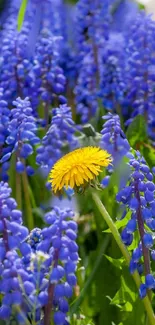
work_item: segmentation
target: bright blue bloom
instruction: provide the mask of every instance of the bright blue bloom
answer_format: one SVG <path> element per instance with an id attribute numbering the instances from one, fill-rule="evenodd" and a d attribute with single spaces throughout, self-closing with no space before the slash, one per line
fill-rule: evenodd
<path id="1" fill-rule="evenodd" d="M 22 99 L 18 98 L 17 100 L 13 102 L 16 107 L 11 110 L 10 115 L 10 120 L 8 123 L 7 131 L 8 133 L 6 140 L 8 152 L 5 154 L 6 147 L 3 150 L 3 155 L 1 161 L 3 163 L 10 159 L 12 153 L 16 151 L 17 158 L 16 167 L 16 171 L 21 174 L 25 169 L 24 160 L 34 152 L 34 146 L 40 142 L 40 139 L 36 135 L 37 127 L 36 120 L 32 114 L 32 109 L 28 98 Z M 31 175 L 33 170 L 31 169 Z"/>
<path id="2" fill-rule="evenodd" d="M 33 251 L 36 251 L 37 249 L 38 244 L 42 241 L 43 237 L 42 236 L 42 230 L 39 228 L 34 228 L 30 233 L 28 237 L 28 242 L 30 245 Z"/>
<path id="3" fill-rule="evenodd" d="M 146 287 L 149 289 L 153 289 L 155 286 L 155 280 L 153 276 L 154 275 L 149 274 L 146 276 L 145 283 Z"/>
<path id="4" fill-rule="evenodd" d="M 77 112 L 81 117 L 81 121 L 84 123 L 88 121 L 96 113 L 98 106 L 97 98 L 98 98 L 97 90 L 99 79 L 99 51 L 105 44 L 105 39 L 107 39 L 109 34 L 110 8 L 111 1 L 107 0 L 107 1 L 94 3 L 87 0 L 81 0 L 77 3 L 76 22 L 76 38 L 77 42 L 76 46 L 77 50 L 77 72 L 78 70 L 77 84 L 74 91 L 76 96 L 75 100 Z"/>
<path id="5" fill-rule="evenodd" d="M 110 153 L 111 153 L 114 159 L 114 164 L 115 162 L 115 158 L 117 162 L 118 157 L 120 159 L 127 154 L 130 149 L 130 146 L 126 138 L 124 133 L 121 128 L 120 121 L 120 119 L 118 115 L 114 115 L 110 113 L 107 114 L 102 117 L 105 121 L 104 125 L 103 123 L 103 128 L 101 132 L 102 136 L 101 141 L 101 147 L 105 149 Z"/>
<path id="6" fill-rule="evenodd" d="M 98 106 L 97 101 L 96 95 L 97 91 L 96 78 L 95 76 L 96 72 L 96 66 L 94 60 L 93 52 L 91 48 L 90 48 L 84 56 L 83 60 L 81 64 L 79 75 L 77 80 L 77 84 L 74 91 L 76 96 L 76 100 L 77 114 L 81 115 L 81 121 L 84 123 L 88 121 L 91 117 L 95 115 Z"/>
<path id="7" fill-rule="evenodd" d="M 147 16 L 144 12 L 140 12 L 137 16 L 133 22 L 128 30 L 125 38 L 126 42 L 126 65 L 125 82 L 127 85 L 128 91 L 127 89 L 126 101 L 128 101 L 128 111 L 132 119 L 135 115 L 140 114 L 144 115 L 148 123 L 148 131 L 150 136 L 154 139 L 154 125 L 155 121 L 154 110 L 154 97 L 155 75 L 155 67 L 154 54 L 155 47 L 154 43 L 155 31 L 155 23 L 150 16 Z"/>
<path id="8" fill-rule="evenodd" d="M 69 210 L 61 210 L 55 207 L 52 211 L 47 213 L 44 218 L 48 226 L 41 230 L 38 228 L 33 229 L 30 234 L 26 233 L 22 242 L 17 230 L 18 238 L 18 247 L 23 255 L 20 257 L 14 249 L 7 251 L 3 259 L 3 263 L 0 269 L 0 292 L 3 297 L 0 312 L 0 319 L 8 319 L 12 314 L 12 308 L 14 304 L 19 306 L 20 312 L 17 316 L 18 322 L 23 323 L 27 319 L 33 321 L 39 319 L 44 312 L 46 316 L 46 307 L 49 302 L 50 296 L 49 294 L 50 290 L 54 290 L 54 296 L 51 302 L 51 307 L 54 312 L 54 316 L 55 324 L 66 324 L 66 317 L 69 310 L 68 299 L 73 295 L 73 288 L 76 284 L 76 279 L 75 272 L 77 267 L 78 257 L 78 247 L 75 242 L 77 235 L 77 224 L 73 219 L 74 213 Z M 8 196 L 10 193 L 7 187 L 3 189 L 3 196 L 5 200 L 9 201 Z M 12 222 L 13 229 L 16 230 L 15 222 Z M 12 199 L 10 203 L 13 205 L 14 201 Z M 31 309 L 31 303 L 33 307 Z"/>
<path id="9" fill-rule="evenodd" d="M 119 116 L 111 113 L 108 113 L 102 117 L 105 121 L 103 125 L 103 129 L 101 131 L 101 136 L 100 145 L 103 149 L 108 151 L 112 155 L 113 163 L 112 165 L 109 165 L 107 169 L 108 169 L 109 173 L 112 173 L 114 169 L 119 167 L 121 164 L 120 177 L 120 182 L 119 187 L 122 188 L 126 182 L 130 173 L 130 170 L 127 165 L 123 163 L 123 158 L 129 154 L 130 146 L 122 129 Z M 107 181 L 106 177 L 101 183 L 104 187 L 104 182 Z M 109 178 L 108 180 L 109 183 Z"/>
<path id="10" fill-rule="evenodd" d="M 31 98 L 32 106 L 37 114 L 37 109 L 39 102 L 39 97 L 42 100 L 44 108 L 44 116 L 45 124 L 48 125 L 49 121 L 49 110 L 51 105 L 57 105 L 57 103 L 62 104 L 66 103 L 67 101 L 64 95 L 66 80 L 62 69 L 59 64 L 58 45 L 59 39 L 53 36 L 48 29 L 43 29 L 36 44 L 35 55 L 34 54 L 33 66 L 30 72 L 29 76 L 33 81 L 33 85 L 31 89 L 31 93 L 27 95 Z"/>
<path id="11" fill-rule="evenodd" d="M 54 108 L 52 112 L 53 114 L 51 124 L 51 125 L 45 136 L 43 137 L 41 146 L 37 148 L 37 153 L 36 162 L 40 165 L 47 168 L 47 174 L 51 168 L 56 161 L 63 155 L 62 150 L 68 147 L 72 150 L 76 148 L 78 144 L 78 142 L 74 134 L 76 130 L 76 126 L 72 119 L 72 115 L 70 107 L 66 105 L 60 105 L 60 107 L 55 109 Z"/>
<path id="12" fill-rule="evenodd" d="M 115 113 L 119 112 L 120 105 L 122 110 L 122 114 L 125 115 L 127 110 L 123 109 L 122 103 L 124 103 L 124 98 L 126 89 L 125 78 L 125 67 L 124 69 L 125 63 L 125 44 L 123 35 L 118 33 L 110 33 L 109 39 L 100 51 L 99 70 L 99 74 L 100 78 L 98 95 L 102 102 L 103 107 L 110 111 Z"/>
<path id="13" fill-rule="evenodd" d="M 15 248 L 20 247 L 20 243 L 27 237 L 28 233 L 28 231 L 26 227 L 22 226 L 22 215 L 21 211 L 16 209 L 17 205 L 16 201 L 12 198 L 10 197 L 11 191 L 7 183 L 1 182 L 0 185 L 0 203 L 1 207 L 0 214 L 0 231 L 1 235 L 0 244 L 0 259 L 2 262 L 7 252 L 11 249 Z"/>
<path id="14" fill-rule="evenodd" d="M 75 241 L 77 236 L 77 226 L 76 222 L 72 220 L 74 215 L 72 211 L 68 210 L 61 210 L 55 207 L 52 211 L 47 213 L 44 218 L 49 226 L 43 229 L 42 232 L 43 239 L 39 245 L 38 243 L 37 250 L 48 251 L 54 266 L 50 275 L 49 291 L 54 285 L 54 295 L 55 307 L 57 307 L 59 311 L 55 312 L 54 317 L 56 324 L 60 323 L 65 324 L 64 322 L 66 315 L 68 311 L 68 304 L 66 299 L 72 297 L 72 289 L 76 284 L 76 278 L 75 273 L 76 267 L 78 260 L 78 247 Z"/>
<path id="15" fill-rule="evenodd" d="M 31 26 L 30 22 L 26 19 L 24 22 L 22 29 L 20 33 L 18 33 L 17 28 L 17 20 L 16 20 L 20 4 L 19 2 L 17 5 L 13 2 L 15 1 L 10 1 L 10 4 L 8 1 L 8 7 L 6 15 L 7 16 L 1 32 L 1 64 L 0 85 L 4 90 L 4 100 L 7 100 L 10 105 L 13 100 L 19 96 L 21 97 L 25 97 L 25 92 L 30 85 L 30 81 L 28 77 L 28 74 L 31 68 L 31 63 L 28 59 L 27 54 L 27 44 L 29 31 Z"/>
<path id="16" fill-rule="evenodd" d="M 129 161 L 129 164 L 131 171 L 128 182 L 125 187 L 120 190 L 116 197 L 118 202 L 121 203 L 123 208 L 125 212 L 122 217 L 124 218 L 127 213 L 130 212 L 130 219 L 125 227 L 122 232 L 122 238 L 123 242 L 127 245 L 131 245 L 133 240 L 135 231 L 138 229 L 139 233 L 139 243 L 138 247 L 133 250 L 130 266 L 130 270 L 132 274 L 136 269 L 139 270 L 139 262 L 141 262 L 141 258 L 144 257 L 144 268 L 146 279 L 146 285 L 148 288 L 148 279 L 150 279 L 150 276 L 148 276 L 149 265 L 146 265 L 150 256 L 149 250 L 153 245 L 153 235 L 151 231 L 155 229 L 154 214 L 153 207 L 155 203 L 155 189 L 154 185 L 152 181 L 152 175 L 149 168 L 146 163 L 143 157 L 137 151 L 136 158 L 132 155 Z M 143 297 L 146 291 L 143 286 L 140 289 L 140 296 Z M 145 223 L 150 230 L 150 232 L 145 230 Z M 145 260 L 146 256 L 148 256 L 147 260 Z M 145 255 L 143 257 L 143 252 Z M 154 256 L 152 252 L 152 257 Z"/>
<path id="17" fill-rule="evenodd" d="M 140 286 L 139 293 L 141 299 L 145 297 L 147 293 L 147 289 L 145 284 L 141 284 Z"/>
<path id="18" fill-rule="evenodd" d="M 131 24 L 133 24 L 133 23 L 137 16 L 138 10 L 138 5 L 136 2 L 128 0 L 118 1 L 118 5 L 113 15 L 112 28 L 115 31 L 123 32 L 129 28 L 130 28 Z M 124 18 L 125 16 L 125 20 Z"/>
<path id="19" fill-rule="evenodd" d="M 8 134 L 8 129 L 7 131 L 8 124 L 10 120 L 10 110 L 9 110 L 7 102 L 4 100 L 3 99 L 3 89 L 0 89 L 0 147 L 4 145 L 6 137 Z"/>
<path id="20" fill-rule="evenodd" d="M 147 233 L 145 235 L 144 233 L 143 239 L 144 243 L 147 248 L 151 248 L 153 245 L 153 239 L 151 234 Z"/>

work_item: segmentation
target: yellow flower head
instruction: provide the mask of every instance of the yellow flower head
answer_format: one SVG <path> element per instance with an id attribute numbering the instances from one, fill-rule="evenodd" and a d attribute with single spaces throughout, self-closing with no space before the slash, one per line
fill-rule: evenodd
<path id="1" fill-rule="evenodd" d="M 89 146 L 89 147 L 80 148 L 73 151 L 67 154 L 57 161 L 53 167 L 49 175 L 49 181 L 51 182 L 53 191 L 55 193 L 62 190 L 61 189 L 65 186 L 67 189 L 69 185 L 71 188 L 78 187 L 94 179 L 101 171 L 101 167 L 107 167 L 111 161 L 111 155 L 106 151 L 98 147 L 93 147 Z"/>

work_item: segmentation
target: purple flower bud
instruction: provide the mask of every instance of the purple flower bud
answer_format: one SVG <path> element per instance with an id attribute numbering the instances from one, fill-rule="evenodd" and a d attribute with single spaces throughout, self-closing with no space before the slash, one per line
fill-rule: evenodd
<path id="1" fill-rule="evenodd" d="M 5 320 L 9 319 L 9 318 L 11 314 L 11 308 L 7 305 L 2 305 L 0 308 L 0 319 L 4 319 Z"/>
<path id="2" fill-rule="evenodd" d="M 65 321 L 65 313 L 61 312 L 62 311 L 58 311 L 54 313 L 54 323 L 57 325 L 63 325 Z"/>
<path id="3" fill-rule="evenodd" d="M 60 298 L 64 296 L 65 296 L 65 289 L 64 284 L 57 284 L 55 287 L 54 294 L 55 298 Z"/>
<path id="4" fill-rule="evenodd" d="M 152 191 L 146 190 L 145 193 L 145 198 L 147 202 L 152 202 L 154 199 L 154 193 Z"/>
<path id="5" fill-rule="evenodd" d="M 155 259 L 155 250 L 152 250 L 151 252 L 151 256 L 154 261 Z"/>
<path id="6" fill-rule="evenodd" d="M 67 274 L 66 278 L 69 285 L 74 286 L 76 285 L 77 281 L 77 279 L 75 275 L 73 274 Z"/>
<path id="7" fill-rule="evenodd" d="M 147 233 L 146 234 L 145 233 L 143 237 L 144 245 L 148 248 L 149 248 L 153 246 L 153 239 L 151 234 Z"/>
<path id="8" fill-rule="evenodd" d="M 154 275 L 148 274 L 147 274 L 145 278 L 145 284 L 148 289 L 153 289 L 155 285 L 155 280 L 153 276 Z"/>
<path id="9" fill-rule="evenodd" d="M 143 299 L 146 295 L 147 293 L 147 289 L 145 284 L 141 284 L 139 290 L 139 294 L 141 299 Z"/>
<path id="10" fill-rule="evenodd" d="M 131 234 L 136 231 L 137 225 L 137 223 L 135 219 L 130 219 L 132 220 L 129 220 L 126 226 L 126 229 L 127 233 Z"/>
<path id="11" fill-rule="evenodd" d="M 20 161 L 19 160 L 16 164 L 16 171 L 19 173 L 23 173 L 25 168 L 24 164 Z"/>
<path id="12" fill-rule="evenodd" d="M 131 259 L 129 267 L 130 273 L 133 274 L 137 268 L 137 263 Z"/>
<path id="13" fill-rule="evenodd" d="M 24 285 L 24 287 L 26 294 L 30 295 L 35 289 L 34 285 L 30 282 L 29 281 L 25 281 L 23 285 Z"/>
<path id="14" fill-rule="evenodd" d="M 126 229 L 123 229 L 121 236 L 122 240 L 123 241 L 125 245 L 130 246 L 133 240 L 133 235 L 128 233 Z"/>
<path id="15" fill-rule="evenodd" d="M 59 301 L 59 307 L 60 311 L 64 312 L 62 313 L 67 313 L 69 310 L 69 306 L 67 300 L 63 298 L 62 297 Z"/>
<path id="16" fill-rule="evenodd" d="M 26 169 L 27 175 L 29 176 L 33 176 L 35 172 L 35 171 L 31 166 L 27 166 Z"/>
<path id="17" fill-rule="evenodd" d="M 38 298 L 39 301 L 42 307 L 46 305 L 48 302 L 48 293 L 45 291 L 43 291 L 39 293 Z"/>
<path id="18" fill-rule="evenodd" d="M 142 256 L 142 252 L 140 248 L 139 247 L 135 249 L 134 248 L 132 255 L 132 259 L 135 261 L 133 262 L 138 262 Z"/>
<path id="19" fill-rule="evenodd" d="M 73 292 L 72 288 L 66 281 L 64 285 L 64 290 L 65 296 L 66 298 L 70 298 L 72 296 Z"/>

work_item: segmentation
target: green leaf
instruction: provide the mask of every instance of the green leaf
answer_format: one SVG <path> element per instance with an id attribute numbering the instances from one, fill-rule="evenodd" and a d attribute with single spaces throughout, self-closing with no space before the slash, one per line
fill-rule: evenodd
<path id="1" fill-rule="evenodd" d="M 123 260 L 121 258 L 119 259 L 115 259 L 110 256 L 106 255 L 105 253 L 104 255 L 108 260 L 109 262 L 113 264 L 116 268 L 121 269 L 122 268 L 122 264 Z"/>
<path id="2" fill-rule="evenodd" d="M 130 211 L 126 214 L 125 218 L 118 220 L 115 222 L 115 225 L 119 231 L 120 228 L 124 228 L 122 227 L 126 226 L 127 223 L 131 216 L 131 212 Z M 109 228 L 103 231 L 103 232 L 107 233 L 111 233 L 111 231 Z"/>
<path id="3" fill-rule="evenodd" d="M 127 318 L 123 323 L 123 325 L 134 325 L 132 324 L 144 325 L 145 323 L 145 315 L 144 311 L 142 307 L 141 300 L 140 302 L 139 296 L 134 303 L 133 306 L 132 311 Z"/>
<path id="4" fill-rule="evenodd" d="M 117 268 L 103 256 L 102 263 L 96 275 L 95 281 L 94 282 L 94 286 L 96 283 L 96 288 L 94 297 L 94 301 L 96 305 L 96 307 L 99 313 L 99 316 L 97 324 L 100 325 L 111 325 L 113 321 L 114 322 L 118 325 L 119 315 L 120 312 L 117 306 L 113 305 L 110 304 L 110 300 L 109 297 L 113 297 L 118 290 L 120 286 L 120 282 L 121 270 Z"/>
<path id="5" fill-rule="evenodd" d="M 131 147 L 135 147 L 136 144 L 139 144 L 145 141 L 147 141 L 147 135 L 146 124 L 144 116 L 140 115 L 137 115 L 129 126 L 127 130 L 127 131 L 126 135 L 130 143 Z"/>
<path id="6" fill-rule="evenodd" d="M 121 282 L 120 288 L 115 295 L 111 301 L 112 306 L 113 304 L 117 306 L 121 312 L 121 319 L 123 322 L 118 324 L 121 325 L 132 325 L 134 324 L 143 325 L 144 323 L 145 312 L 143 308 L 142 302 L 139 298 L 138 293 L 132 278 L 129 272 L 128 267 L 124 266 L 122 269 Z"/>
<path id="7" fill-rule="evenodd" d="M 139 9 L 141 10 L 145 10 L 145 8 L 144 4 L 139 3 L 138 6 Z"/>
<path id="8" fill-rule="evenodd" d="M 153 167 L 154 166 L 155 158 L 155 149 L 150 145 L 146 145 L 148 146 L 144 146 L 143 149 L 142 153 L 143 155 L 150 167 Z"/>
<path id="9" fill-rule="evenodd" d="M 80 313 L 79 315 L 77 314 L 72 315 L 69 320 L 70 321 L 70 325 L 94 325 L 94 324 L 91 319 L 84 315 Z"/>
<path id="10" fill-rule="evenodd" d="M 127 219 L 125 218 L 119 221 L 118 219 L 115 224 L 117 228 L 118 229 L 119 229 L 124 226 L 126 226 L 127 222 Z M 111 233 L 111 231 L 109 228 L 103 231 L 103 232 L 107 233 Z"/>
<path id="11" fill-rule="evenodd" d="M 117 292 L 113 299 L 112 298 L 111 304 L 116 305 L 120 305 L 124 311 L 132 311 L 132 305 L 135 299 L 135 295 L 132 291 L 128 286 L 125 281 L 124 277 L 122 275 L 121 278 L 121 284 L 120 288 Z"/>
<path id="12" fill-rule="evenodd" d="M 65 0 L 66 3 L 75 4 L 76 4 L 78 0 Z"/>
<path id="13" fill-rule="evenodd" d="M 28 1 L 29 0 L 23 0 L 19 10 L 17 22 L 17 28 L 19 32 L 21 30 L 24 19 L 25 14 Z"/>
<path id="14" fill-rule="evenodd" d="M 92 285 L 94 278 L 103 259 L 103 255 L 109 243 L 109 238 L 107 237 L 103 239 L 103 242 L 98 252 L 97 253 L 97 257 L 93 268 L 88 278 L 85 282 L 83 289 L 82 289 L 80 294 L 78 298 L 75 300 L 71 306 L 71 314 L 76 313 L 79 307 L 82 303 L 85 297 L 88 292 L 89 289 L 90 291 L 90 286 Z"/>

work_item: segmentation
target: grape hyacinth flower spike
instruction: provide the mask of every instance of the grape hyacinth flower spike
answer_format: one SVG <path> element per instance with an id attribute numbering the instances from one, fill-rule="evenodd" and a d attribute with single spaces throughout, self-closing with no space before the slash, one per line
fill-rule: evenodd
<path id="1" fill-rule="evenodd" d="M 52 114 L 52 119 L 51 124 L 45 136 L 43 137 L 41 145 L 37 149 L 37 153 L 36 160 L 37 164 L 46 169 L 48 174 L 49 172 L 55 162 L 62 156 L 62 149 L 69 146 L 70 149 L 75 149 L 78 145 L 78 141 L 74 134 L 76 130 L 76 126 L 74 120 L 73 122 L 71 108 L 64 104 L 65 105 L 60 105 L 60 107 L 53 109 Z"/>
<path id="2" fill-rule="evenodd" d="M 8 135 L 6 139 L 7 146 L 3 150 L 3 154 L 1 160 L 2 164 L 9 160 L 12 154 L 16 152 L 16 169 L 17 173 L 22 173 L 26 170 L 27 174 L 31 176 L 34 172 L 32 166 L 25 166 L 25 162 L 28 157 L 34 152 L 34 146 L 38 144 L 40 141 L 36 134 L 37 128 L 36 120 L 33 115 L 31 105 L 28 97 L 23 100 L 21 98 L 17 98 L 17 100 L 13 102 L 15 108 L 12 109 L 10 113 L 10 120 L 8 124 Z"/>
<path id="3" fill-rule="evenodd" d="M 154 213 L 155 203 L 155 186 L 153 182 L 153 176 L 149 168 L 146 163 L 145 159 L 141 156 L 139 152 L 136 152 L 136 157 L 132 154 L 129 163 L 131 169 L 131 173 L 129 178 L 128 183 L 117 195 L 117 200 L 121 205 L 124 209 L 123 218 L 130 212 L 130 217 L 125 228 L 123 229 L 122 234 L 122 239 L 125 245 L 130 246 L 135 236 L 135 231 L 138 235 L 139 239 L 138 247 L 133 250 L 132 254 L 132 258 L 130 264 L 130 272 L 132 273 L 137 270 L 143 273 L 144 268 L 145 284 L 141 285 L 140 290 L 140 296 L 143 298 L 146 294 L 146 290 L 154 289 L 155 285 L 155 279 L 151 273 L 150 260 L 150 255 L 155 256 L 150 252 L 153 248 L 154 242 L 154 237 L 153 232 L 155 229 L 155 217 Z"/>

